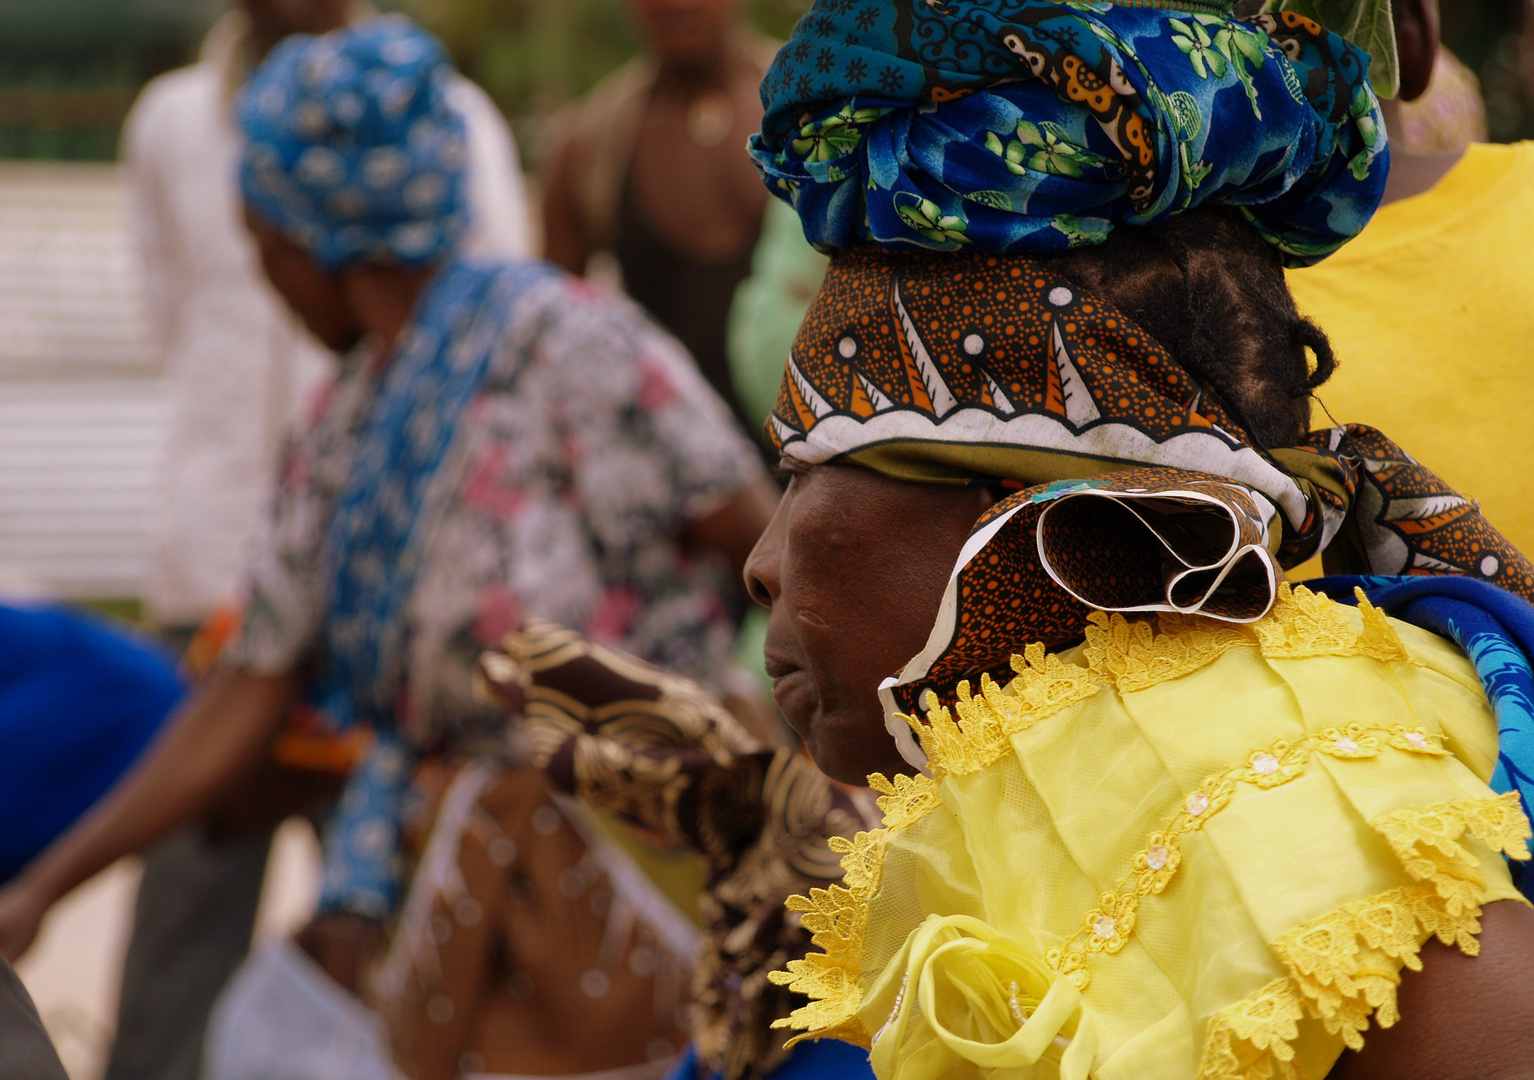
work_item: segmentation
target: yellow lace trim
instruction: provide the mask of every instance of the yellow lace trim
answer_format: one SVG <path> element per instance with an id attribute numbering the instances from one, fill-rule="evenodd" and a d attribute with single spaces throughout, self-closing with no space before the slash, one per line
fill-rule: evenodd
<path id="1" fill-rule="evenodd" d="M 1089 958 L 1096 953 L 1116 954 L 1129 944 L 1143 897 L 1162 892 L 1174 877 L 1182 861 L 1181 842 L 1186 835 L 1200 829 L 1227 806 L 1240 783 L 1268 790 L 1301 776 L 1316 752 L 1351 761 L 1377 756 L 1386 746 L 1420 756 L 1439 756 L 1447 753 L 1434 742 L 1444 737 L 1419 726 L 1370 727 L 1354 723 L 1345 728 L 1331 727 L 1296 741 L 1279 740 L 1267 748 L 1252 751 L 1245 762 L 1209 776 L 1183 798 L 1179 808 L 1162 829 L 1151 834 L 1133 858 L 1130 871 L 1111 890 L 1100 894 L 1098 906 L 1085 914 L 1078 930 L 1058 947 L 1047 950 L 1046 962 L 1084 991 L 1090 983 Z M 1494 811 L 1483 809 L 1473 815 L 1475 835 L 1489 842 L 1495 828 L 1507 828 Z M 1399 847 L 1389 831 L 1381 830 L 1407 865 L 1408 854 L 1403 854 L 1419 835 L 1402 827 Z M 1453 826 L 1442 822 L 1432 842 L 1464 852 L 1441 834 Z M 1416 822 L 1418 830 L 1429 826 Z"/>
<path id="2" fill-rule="evenodd" d="M 1497 852 L 1519 860 L 1528 859 L 1529 824 L 1514 792 L 1489 799 L 1466 799 L 1392 812 L 1370 823 L 1385 838 L 1416 882 L 1342 907 L 1287 932 L 1272 943 L 1273 952 L 1290 973 L 1210 1017 L 1199 1080 L 1264 1080 L 1269 1077 L 1290 1078 L 1299 1019 L 1313 1016 L 1352 1049 L 1361 1049 L 1369 1022 L 1388 1028 L 1398 1021 L 1397 994 L 1400 967 L 1421 970 L 1420 947 L 1431 935 L 1469 955 L 1478 955 L 1482 884 L 1474 855 L 1459 842 L 1468 832 Z"/>
<path id="3" fill-rule="evenodd" d="M 1297 1080 L 1298 1075 L 1292 1065 L 1299 1021 L 1304 1018 L 1304 1008 L 1299 994 L 1291 979 L 1281 978 L 1269 983 L 1255 994 L 1216 1013 L 1209 1021 L 1199 1080 L 1266 1080 L 1275 1076 L 1283 1080 Z"/>
<path id="4" fill-rule="evenodd" d="M 1383 612 L 1369 603 L 1362 590 L 1355 590 L 1363 626 L 1355 630 L 1343 606 L 1305 587 L 1283 583 L 1279 588 L 1273 609 L 1263 618 L 1248 626 L 1234 625 L 1203 617 L 1163 613 L 1155 620 L 1130 622 L 1121 615 L 1096 612 L 1089 616 L 1084 653 L 1090 669 L 1125 694 L 1190 674 L 1236 647 L 1258 646 L 1265 657 L 1288 659 L 1328 655 L 1347 656 L 1363 655 L 1382 662 L 1402 661 L 1415 663 Z"/>
<path id="5" fill-rule="evenodd" d="M 1200 617 L 1163 614 L 1156 619 L 1131 622 L 1119 613 L 1095 612 L 1088 616 L 1084 654 L 1090 670 L 1125 694 L 1185 676 L 1219 658 L 1232 648 L 1258 644 L 1247 628 Z"/>
<path id="6" fill-rule="evenodd" d="M 1354 589 L 1363 626 L 1356 631 L 1345 614 L 1345 607 L 1303 586 L 1291 586 L 1286 583 L 1279 586 L 1277 602 L 1268 615 L 1251 626 L 1264 656 L 1270 658 L 1304 658 L 1325 655 L 1349 656 L 1363 655 L 1382 662 L 1400 661 L 1418 663 L 1408 652 L 1383 611 L 1370 604 L 1361 589 Z"/>
<path id="7" fill-rule="evenodd" d="M 1342 606 L 1306 588 L 1282 585 L 1271 614 L 1248 628 L 1201 617 L 1162 614 L 1153 620 L 1130 621 L 1118 613 L 1092 612 L 1085 630 L 1085 668 L 1064 662 L 1035 642 L 1011 660 L 1016 676 L 1004 688 L 984 674 L 976 696 L 969 681 L 959 683 L 953 708 L 936 703 L 923 721 L 902 715 L 918 736 L 934 776 L 971 775 L 994 763 L 1009 750 L 1011 737 L 1095 694 L 1104 682 L 1125 694 L 1188 675 L 1237 647 L 1259 647 L 1265 656 L 1291 658 L 1325 655 L 1364 655 L 1382 662 L 1412 660 L 1384 614 L 1358 593 L 1363 630 L 1354 630 Z"/>
<path id="8" fill-rule="evenodd" d="M 946 774 L 971 775 L 990 765 L 1010 749 L 1010 737 L 1097 693 L 1102 685 L 1096 675 L 1084 668 L 1065 663 L 1037 643 L 1029 645 L 1022 656 L 1011 659 L 1016 676 L 1004 689 L 988 675 L 982 675 L 980 696 L 972 696 L 968 680 L 959 683 L 955 708 L 963 724 L 955 722 L 947 707 L 939 705 L 927 713 L 926 723 L 904 716 L 920 739 L 934 777 L 939 778 Z"/>
<path id="9" fill-rule="evenodd" d="M 1122 614 L 1095 612 L 1089 615 L 1084 654 L 1091 670 L 1126 694 L 1190 674 L 1236 647 L 1258 646 L 1265 657 L 1291 659 L 1328 655 L 1347 656 L 1363 655 L 1382 662 L 1402 661 L 1416 664 L 1382 610 L 1370 604 L 1361 589 L 1354 589 L 1363 626 L 1355 630 L 1344 606 L 1306 587 L 1280 584 L 1273 608 L 1266 616 L 1251 625 L 1234 625 L 1199 616 L 1163 613 L 1154 620 L 1129 621 Z"/>
<path id="10" fill-rule="evenodd" d="M 772 1025 L 802 1031 L 785 1044 L 790 1047 L 806 1039 L 834 1038 L 868 1047 L 872 1038 L 856 1014 L 861 1004 L 860 969 L 871 899 L 880 886 L 885 851 L 892 836 L 920 820 L 941 803 L 937 782 L 930 777 L 897 775 L 892 780 L 878 773 L 868 778 L 869 787 L 881 794 L 877 802 L 884 816 L 884 828 L 859 833 L 852 839 L 829 837 L 831 849 L 843 855 L 844 883 L 790 897 L 786 903 L 788 910 L 801 913 L 802 925 L 811 932 L 813 945 L 824 951 L 787 962 L 787 970 L 768 973 L 770 981 L 810 997 L 810 1002 Z"/>
<path id="11" fill-rule="evenodd" d="M 1530 857 L 1525 843 L 1531 836 L 1530 825 L 1522 810 L 1517 792 L 1510 792 L 1493 799 L 1468 799 L 1393 812 L 1370 823 L 1385 838 L 1408 872 L 1416 879 L 1433 881 L 1452 909 L 1465 902 L 1458 883 L 1466 871 L 1474 872 L 1475 857 L 1458 842 L 1468 832 L 1491 848 L 1518 860 Z"/>

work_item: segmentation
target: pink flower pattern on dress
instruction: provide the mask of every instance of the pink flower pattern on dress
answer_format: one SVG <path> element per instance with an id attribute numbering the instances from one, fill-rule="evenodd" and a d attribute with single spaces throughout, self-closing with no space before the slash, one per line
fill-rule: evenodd
<path id="1" fill-rule="evenodd" d="M 628 302 L 561 276 L 528 291 L 509 320 L 485 386 L 468 406 L 437 482 L 453 486 L 430 537 L 407 613 L 405 696 L 398 725 L 409 743 L 453 746 L 472 707 L 468 676 L 481 650 L 531 615 L 586 629 L 593 637 L 709 684 L 715 683 L 733 647 L 732 587 L 724 560 L 687 549 L 677 539 L 687 523 L 709 513 L 763 473 L 756 451 L 683 351 Z M 259 671 L 287 670 L 315 654 L 327 602 L 318 570 L 333 500 L 346 482 L 359 428 L 371 405 L 376 373 L 361 355 L 348 358 L 314 419 L 290 442 L 277 499 L 249 566 L 245 623 L 228 656 Z"/>

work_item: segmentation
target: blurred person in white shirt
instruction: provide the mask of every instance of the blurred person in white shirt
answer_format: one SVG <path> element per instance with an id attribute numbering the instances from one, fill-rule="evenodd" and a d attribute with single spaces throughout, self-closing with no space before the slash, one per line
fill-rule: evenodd
<path id="1" fill-rule="evenodd" d="M 303 328 L 267 283 L 243 220 L 237 178 L 241 144 L 232 101 L 253 66 L 290 32 L 320 33 L 373 12 L 355 0 L 241 0 L 210 29 L 196 63 L 158 77 L 147 85 L 126 120 L 122 152 L 151 322 L 171 401 L 169 446 L 163 471 L 144 596 L 147 614 L 166 640 L 180 650 L 212 613 L 237 599 L 247 547 L 268 503 L 282 442 L 305 402 L 328 375 L 336 358 Z M 125 970 L 118 1029 L 106 1080 L 196 1080 L 208 1012 L 217 993 L 248 950 L 273 831 L 265 825 L 215 843 L 201 828 L 183 832 L 147 855 Z M 474 255 L 509 256 L 529 253 L 522 175 L 512 134 L 488 97 L 476 85 L 456 76 L 450 100 L 466 121 L 470 222 L 463 247 Z"/>
<path id="2" fill-rule="evenodd" d="M 246 0 L 212 27 L 197 63 L 155 78 L 144 90 L 126 121 L 123 155 L 156 347 L 172 392 L 172 429 L 145 599 L 149 617 L 163 631 L 194 631 L 216 607 L 229 603 L 239 588 L 247 544 L 264 508 L 283 435 L 311 389 L 328 373 L 334 358 L 287 311 L 260 272 L 253 242 L 244 230 L 235 178 L 240 147 L 230 103 L 252 64 L 288 32 L 329 29 L 366 10 L 344 0 Z M 466 246 L 473 255 L 529 254 L 523 183 L 511 134 L 488 97 L 475 84 L 456 76 L 453 103 L 467 121 L 471 220 Z"/>

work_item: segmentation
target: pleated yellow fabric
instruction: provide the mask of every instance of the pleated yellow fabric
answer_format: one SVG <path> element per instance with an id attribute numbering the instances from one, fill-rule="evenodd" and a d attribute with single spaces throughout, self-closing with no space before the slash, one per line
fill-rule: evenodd
<path id="1" fill-rule="evenodd" d="M 1502 856 L 1528 859 L 1529 824 L 1515 800 L 1486 787 L 1496 753 L 1497 727 L 1472 667 L 1452 645 L 1363 604 L 1357 609 L 1287 586 L 1270 615 L 1246 627 L 1171 615 L 1135 622 L 1094 614 L 1084 646 L 1054 656 L 1035 646 L 1012 662 L 1017 674 L 1004 688 L 988 678 L 916 724 L 933 776 L 875 778 L 886 827 L 842 843 L 846 885 L 792 900 L 822 950 L 774 977 L 812 997 L 787 1023 L 809 1037 L 837 1037 L 869 1045 L 880 1080 L 1026 1079 L 1211 1080 L 1324 1077 L 1346 1046 L 1360 1046 L 1370 1024 L 1393 1025 L 1398 976 L 1432 934 L 1473 955 L 1484 903 L 1519 899 Z"/>

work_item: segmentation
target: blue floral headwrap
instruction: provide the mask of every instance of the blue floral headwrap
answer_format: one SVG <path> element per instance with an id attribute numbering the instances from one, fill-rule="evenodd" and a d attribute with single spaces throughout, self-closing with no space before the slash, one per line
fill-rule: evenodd
<path id="1" fill-rule="evenodd" d="M 1238 205 L 1291 266 L 1316 262 L 1362 230 L 1381 199 L 1388 163 L 1383 123 L 1368 79 L 1369 55 L 1294 11 L 1240 20 L 1217 5 L 1190 0 L 1181 11 L 1090 2 L 1058 3 L 1040 0 L 817 0 L 761 84 L 766 115 L 750 149 L 772 192 L 795 205 L 811 243 L 840 250 L 871 241 L 883 247 L 1040 254 L 1102 241 L 1116 224 L 1154 224 L 1205 203 Z"/>
<path id="2" fill-rule="evenodd" d="M 236 106 L 246 142 L 239 178 L 246 205 L 331 269 L 358 261 L 427 265 L 449 253 L 466 226 L 464 183 L 465 134 L 463 120 L 448 106 L 445 90 L 453 69 L 441 44 L 404 16 L 377 17 L 321 36 L 295 35 L 282 42 L 252 76 Z"/>

